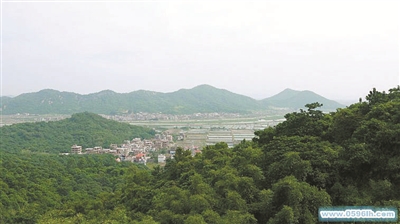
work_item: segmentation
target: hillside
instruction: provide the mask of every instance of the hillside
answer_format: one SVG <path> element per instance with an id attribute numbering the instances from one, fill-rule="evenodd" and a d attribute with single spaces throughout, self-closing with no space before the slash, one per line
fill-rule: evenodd
<path id="1" fill-rule="evenodd" d="M 164 166 L 157 166 L 150 170 L 130 162 L 116 162 L 112 155 L 91 154 L 62 156 L 25 151 L 11 153 L 0 149 L 0 210 L 0 223 L 131 223 L 135 224 L 204 223 L 276 224 L 293 223 L 303 224 L 336 222 L 337 218 L 319 220 L 319 207 L 368 206 L 373 212 L 394 211 L 379 219 L 364 220 L 371 223 L 399 223 L 397 214 L 400 203 L 399 182 L 400 140 L 400 86 L 386 93 L 373 90 L 366 96 L 366 100 L 328 114 L 319 110 L 318 105 L 312 105 L 306 110 L 285 114 L 286 121 L 255 133 L 256 137 L 251 141 L 244 141 L 230 149 L 225 142 L 207 146 L 194 156 L 189 150 L 177 148 L 173 159 L 169 159 Z M 73 115 L 62 128 L 82 128 L 86 125 L 99 130 L 103 129 L 118 130 L 99 116 L 88 113 Z M 48 123 L 38 123 L 38 125 L 26 124 L 32 129 L 20 128 L 14 142 L 39 138 L 35 135 L 20 140 L 19 135 L 50 134 L 42 128 Z M 344 222 L 359 223 L 360 219 L 348 217 Z M 55 130 L 60 137 L 65 135 L 59 130 Z M 53 122 L 58 125 L 62 122 Z"/>
<path id="2" fill-rule="evenodd" d="M 64 120 L 51 122 L 26 123 L 16 124 L 9 126 L 4 126 L 0 128 L 1 135 L 0 150 L 15 152 L 26 150 L 34 152 L 47 152 L 51 153 L 68 152 L 73 144 L 77 144 L 84 147 L 82 148 L 98 146 L 108 147 L 113 143 L 121 143 L 125 140 L 137 137 L 144 138 L 150 138 L 155 134 L 153 130 L 145 128 L 109 120 L 95 114 L 85 112 L 85 113 L 74 114 L 69 118 Z"/>
<path id="3" fill-rule="evenodd" d="M 96 113 L 101 113 L 108 114 L 113 113 L 122 108 L 126 108 L 127 106 L 126 98 L 124 94 L 119 94 L 109 90 L 107 90 L 92 94 L 84 95 L 68 92 L 60 92 L 56 90 L 46 89 L 38 92 L 22 94 L 3 102 L 2 107 L 3 114 L 29 113 L 34 114 L 70 114 L 88 111 Z"/>
<path id="4" fill-rule="evenodd" d="M 241 95 L 222 89 L 218 89 L 214 87 L 207 85 L 202 85 L 189 89 L 182 89 L 178 91 L 171 93 L 166 93 L 171 101 L 174 102 L 174 108 L 171 112 L 179 113 L 184 110 L 187 109 L 194 112 L 235 112 L 244 113 L 263 109 L 262 105 L 256 100 L 246 96 Z"/>
<path id="5" fill-rule="evenodd" d="M 309 103 L 318 102 L 323 104 L 321 110 L 328 111 L 333 111 L 338 108 L 342 108 L 346 106 L 339 103 L 321 96 L 311 91 L 298 91 L 290 89 L 285 89 L 285 90 L 271 97 L 261 100 L 261 103 L 266 106 L 284 108 L 289 108 L 296 109 L 305 108 L 304 106 Z"/>
<path id="6" fill-rule="evenodd" d="M 163 93 L 151 91 L 141 90 L 128 93 L 117 93 L 110 90 L 106 90 L 96 93 L 84 95 L 68 92 L 62 92 L 48 89 L 33 93 L 27 93 L 11 98 L 4 98 L 1 106 L 3 115 L 20 113 L 41 114 L 72 114 L 87 111 L 100 114 L 117 114 L 131 112 L 142 112 L 180 114 L 187 114 L 201 112 L 207 113 L 218 112 L 241 113 L 249 113 L 269 109 L 272 107 L 282 107 L 296 109 L 303 107 L 305 104 L 317 101 L 324 104 L 324 109 L 331 110 L 344 106 L 309 91 L 297 91 L 288 89 L 272 97 L 260 101 L 222 89 L 220 89 L 207 85 L 202 85 L 189 89 L 183 89 L 169 93 Z"/>

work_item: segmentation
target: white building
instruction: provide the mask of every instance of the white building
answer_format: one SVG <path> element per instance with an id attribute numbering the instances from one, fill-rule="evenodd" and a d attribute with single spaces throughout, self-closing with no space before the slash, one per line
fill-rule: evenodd
<path id="1" fill-rule="evenodd" d="M 74 144 L 71 148 L 71 153 L 80 154 L 82 153 L 82 146 L 79 146 L 75 144 L 75 146 Z"/>
<path id="2" fill-rule="evenodd" d="M 158 163 L 165 163 L 166 157 L 164 154 L 159 154 L 158 157 Z"/>

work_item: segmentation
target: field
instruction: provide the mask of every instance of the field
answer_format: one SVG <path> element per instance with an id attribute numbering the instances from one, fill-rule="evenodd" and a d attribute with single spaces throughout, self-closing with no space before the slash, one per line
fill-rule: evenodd
<path id="1" fill-rule="evenodd" d="M 1 115 L 0 118 L 0 127 L 5 125 L 9 125 L 18 123 L 35 122 L 42 122 L 42 121 L 46 122 L 53 121 L 57 121 L 71 117 L 70 115 L 52 114 L 39 115 L 33 114 L 17 114 L 13 115 Z"/>
<path id="2" fill-rule="evenodd" d="M 160 131 L 167 131 L 175 137 L 176 146 L 188 148 L 199 148 L 219 142 L 226 142 L 229 146 L 233 146 L 243 140 L 251 140 L 254 136 L 255 131 L 264 129 L 269 126 L 273 126 L 283 121 L 284 112 L 277 112 L 273 114 L 257 114 L 237 115 L 233 116 L 232 114 L 223 115 L 213 118 L 206 118 L 200 117 L 193 120 L 193 115 L 174 118 L 176 119 L 154 119 L 138 120 L 132 119 L 128 116 L 111 116 L 103 115 L 104 117 L 133 125 L 148 127 Z M 22 114 L 16 115 L 3 115 L 1 118 L 1 126 L 27 122 L 43 122 L 56 121 L 71 117 L 68 115 L 62 115 L 54 114 L 44 115 Z"/>
<path id="3" fill-rule="evenodd" d="M 283 116 L 284 115 L 256 116 L 250 116 L 234 118 L 230 118 L 187 120 L 164 120 L 130 121 L 129 123 L 133 125 L 143 126 L 153 128 L 157 130 L 167 131 L 177 137 L 178 140 L 180 135 L 183 139 L 176 141 L 177 146 L 189 148 L 199 148 L 219 142 L 226 142 L 229 146 L 233 146 L 243 140 L 251 140 L 254 136 L 254 132 L 258 130 L 262 130 L 270 126 L 274 126 L 284 120 Z"/>

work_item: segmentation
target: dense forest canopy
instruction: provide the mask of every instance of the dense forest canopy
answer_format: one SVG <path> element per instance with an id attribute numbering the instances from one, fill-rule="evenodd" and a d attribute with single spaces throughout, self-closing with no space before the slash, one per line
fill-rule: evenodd
<path id="1" fill-rule="evenodd" d="M 318 208 L 322 206 L 400 206 L 400 133 L 400 86 L 381 93 L 374 89 L 366 96 L 366 100 L 328 114 L 319 111 L 320 103 L 307 104 L 306 109 L 285 115 L 286 121 L 276 126 L 257 132 L 253 141 L 245 141 L 231 149 L 224 142 L 205 147 L 202 152 L 193 157 L 189 151 L 178 149 L 173 160 L 169 160 L 165 166 L 149 170 L 130 163 L 115 163 L 112 157 L 91 155 L 66 157 L 28 152 L 12 153 L 1 150 L 0 195 L 1 223 L 189 223 L 252 223 L 285 224 L 293 223 L 306 224 L 318 222 Z"/>

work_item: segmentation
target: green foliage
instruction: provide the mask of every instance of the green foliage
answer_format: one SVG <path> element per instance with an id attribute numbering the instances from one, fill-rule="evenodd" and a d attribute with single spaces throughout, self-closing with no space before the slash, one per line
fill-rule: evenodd
<path id="1" fill-rule="evenodd" d="M 286 136 L 312 136 L 325 137 L 325 133 L 330 125 L 322 112 L 323 111 L 316 110 L 316 108 L 323 106 L 317 102 L 315 103 L 305 105 L 308 109 L 305 111 L 301 109 L 300 113 L 296 112 L 290 113 L 285 115 L 286 122 L 281 123 L 276 126 L 276 135 L 281 136 L 285 135 Z"/>
<path id="2" fill-rule="evenodd" d="M 76 144 L 80 145 L 84 148 L 97 146 L 108 147 L 113 143 L 116 144 L 128 139 L 137 138 L 150 138 L 154 136 L 155 132 L 151 129 L 140 127 L 105 119 L 98 115 L 86 112 L 72 115 L 72 117 L 64 120 L 51 122 L 27 123 L 16 124 L 9 126 L 4 126 L 0 128 L 2 139 L 0 143 L 0 150 L 14 152 L 24 150 L 34 152 L 45 152 L 49 153 L 70 152 L 71 145 Z"/>
<path id="3" fill-rule="evenodd" d="M 334 180 L 336 167 L 335 164 L 338 158 L 341 148 L 326 141 L 321 141 L 316 137 L 300 137 L 296 136 L 290 137 L 282 136 L 284 137 L 277 137 L 268 144 L 264 146 L 264 159 L 263 168 L 267 185 L 270 186 L 277 181 L 282 178 L 289 175 L 294 175 L 298 180 L 305 181 L 319 187 L 324 188 L 331 185 Z"/>
<path id="4" fill-rule="evenodd" d="M 250 223 L 292 223 L 305 224 L 318 222 L 318 208 L 322 206 L 400 206 L 400 195 L 398 188 L 400 181 L 400 88 L 395 88 L 386 93 L 381 93 L 374 90 L 367 96 L 367 102 L 361 102 L 329 114 L 318 111 L 319 103 L 306 104 L 308 109 L 286 115 L 287 120 L 275 127 L 256 132 L 256 138 L 250 142 L 244 141 L 231 149 L 225 142 L 205 147 L 200 155 L 192 156 L 190 152 L 178 147 L 174 160 L 168 160 L 164 167 L 157 166 L 152 171 L 129 163 L 116 163 L 112 155 L 79 155 L 65 157 L 42 153 L 33 153 L 31 147 L 11 153 L 0 150 L 0 209 L 4 215 L 0 216 L 0 223 L 175 223 L 179 224 L 192 223 Z M 8 146 L 12 147 L 21 139 L 33 142 L 43 136 L 50 137 L 48 133 L 30 131 L 47 127 L 44 122 L 37 125 L 27 124 L 26 129 L 16 129 L 12 138 L 6 137 Z M 106 128 L 95 115 L 90 122 L 84 115 L 72 116 L 71 121 L 97 128 Z"/>
<path id="5" fill-rule="evenodd" d="M 290 224 L 295 223 L 295 220 L 294 213 L 291 207 L 284 205 L 282 209 L 271 219 L 268 222 L 268 224 Z"/>
<path id="6" fill-rule="evenodd" d="M 77 219 L 88 220 L 98 220 L 98 223 L 107 220 L 113 220 L 117 222 L 127 220 L 125 208 L 119 206 L 118 200 L 124 181 L 124 174 L 128 172 L 128 168 L 135 166 L 131 163 L 117 163 L 112 155 L 61 156 L 31 153 L 31 154 L 20 154 L 0 152 L 1 161 L 0 172 L 0 191 L 2 214 L 0 218 L 0 223 L 76 223 Z"/>
<path id="7" fill-rule="evenodd" d="M 322 110 L 327 111 L 331 111 L 340 108 L 344 107 L 344 106 L 334 101 L 325 98 L 313 92 L 309 91 L 298 91 L 290 89 L 285 89 L 285 90 L 271 97 L 265 99 L 261 101 L 262 104 L 274 107 L 292 108 L 299 109 L 303 109 L 307 107 L 305 105 L 311 102 L 321 102 L 323 105 Z"/>

